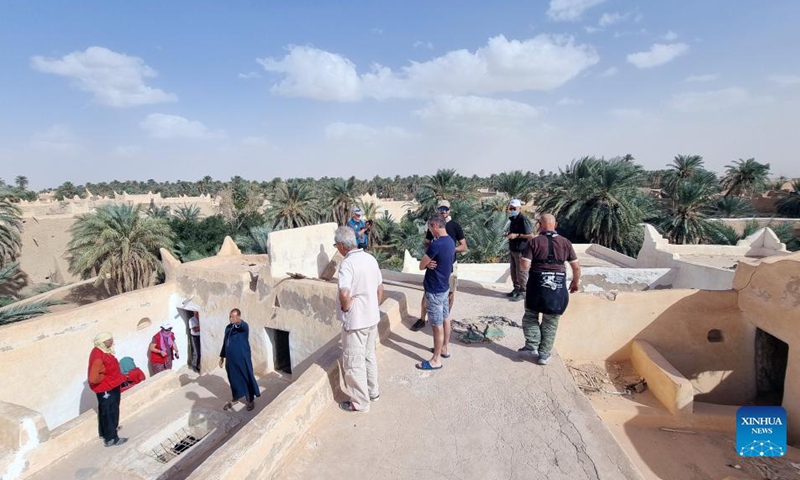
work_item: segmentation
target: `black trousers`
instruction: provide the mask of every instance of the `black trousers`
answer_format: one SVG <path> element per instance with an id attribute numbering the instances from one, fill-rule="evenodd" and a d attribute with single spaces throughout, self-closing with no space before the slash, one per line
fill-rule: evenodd
<path id="1" fill-rule="evenodd" d="M 104 393 L 96 393 L 98 401 L 98 426 L 99 436 L 106 441 L 116 440 L 118 437 L 117 429 L 119 424 L 119 410 L 121 395 L 119 386 Z"/>
<path id="2" fill-rule="evenodd" d="M 194 368 L 199 372 L 200 363 L 201 359 L 201 353 L 200 336 L 190 335 L 192 348 L 191 362 L 190 366 Z"/>

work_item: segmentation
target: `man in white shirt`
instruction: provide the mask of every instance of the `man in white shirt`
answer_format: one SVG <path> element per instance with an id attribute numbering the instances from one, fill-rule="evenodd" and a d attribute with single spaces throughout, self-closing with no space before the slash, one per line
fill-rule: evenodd
<path id="1" fill-rule="evenodd" d="M 196 373 L 200 373 L 200 360 L 201 356 L 200 341 L 200 334 L 199 313 L 195 311 L 189 321 L 189 328 L 191 341 L 192 351 L 190 366 Z"/>
<path id="2" fill-rule="evenodd" d="M 334 246 L 344 258 L 341 263 L 338 272 L 337 316 L 342 323 L 342 333 L 341 338 L 343 354 L 342 360 L 345 384 L 350 400 L 341 403 L 339 407 L 348 412 L 369 412 L 370 401 L 377 401 L 379 397 L 378 372 L 375 351 L 378 335 L 378 325 L 380 318 L 379 306 L 383 296 L 382 276 L 378 263 L 372 255 L 357 247 L 357 240 L 352 228 L 346 226 L 336 229 Z"/>

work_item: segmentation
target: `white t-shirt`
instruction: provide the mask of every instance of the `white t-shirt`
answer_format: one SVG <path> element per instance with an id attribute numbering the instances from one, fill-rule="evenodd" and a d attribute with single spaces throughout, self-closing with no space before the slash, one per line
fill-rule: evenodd
<path id="1" fill-rule="evenodd" d="M 377 324 L 380 320 L 380 314 L 378 296 L 378 289 L 382 282 L 382 274 L 375 258 L 361 249 L 356 249 L 349 252 L 340 264 L 338 274 L 338 289 L 348 289 L 353 300 L 351 308 L 348 312 L 343 312 L 337 296 L 337 315 L 342 324 L 343 330 L 348 331 L 363 329 Z"/>
<path id="2" fill-rule="evenodd" d="M 189 319 L 189 324 L 190 334 L 194 336 L 200 336 L 200 332 L 198 331 L 194 331 L 194 327 L 198 327 L 199 329 L 199 322 L 198 318 L 194 316 Z"/>

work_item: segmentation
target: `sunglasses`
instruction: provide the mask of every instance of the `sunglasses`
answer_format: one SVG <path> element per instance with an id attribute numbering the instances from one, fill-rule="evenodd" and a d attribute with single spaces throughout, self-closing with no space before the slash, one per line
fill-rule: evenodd
<path id="1" fill-rule="evenodd" d="M 509 211 L 515 211 L 517 210 L 516 207 L 509 207 Z"/>
<path id="2" fill-rule="evenodd" d="M 449 211 L 449 208 L 447 207 L 438 207 L 438 211 L 440 212 Z"/>

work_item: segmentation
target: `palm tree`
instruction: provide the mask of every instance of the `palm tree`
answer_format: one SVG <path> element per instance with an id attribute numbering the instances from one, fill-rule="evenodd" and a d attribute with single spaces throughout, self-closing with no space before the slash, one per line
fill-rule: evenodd
<path id="1" fill-rule="evenodd" d="M 790 217 L 800 217 L 800 180 L 796 180 L 792 182 L 793 191 L 787 192 L 782 192 L 780 197 L 776 203 L 777 213 Z"/>
<path id="2" fill-rule="evenodd" d="M 565 231 L 576 240 L 599 244 L 628 254 L 629 238 L 638 225 L 651 214 L 650 198 L 638 191 L 637 186 L 639 179 L 643 172 L 640 166 L 618 159 L 605 160 L 592 157 L 584 157 L 569 165 L 554 182 L 548 191 L 540 195 L 537 200 L 540 212 L 548 212 L 557 216 Z"/>
<path id="3" fill-rule="evenodd" d="M 477 221 L 465 225 L 465 235 L 468 239 L 469 248 L 463 256 L 466 262 L 475 263 L 497 263 L 505 260 L 508 255 L 507 239 L 500 234 L 505 228 L 507 219 L 503 213 L 490 211 L 478 215 Z"/>
<path id="4" fill-rule="evenodd" d="M 272 229 L 268 224 L 249 228 L 247 234 L 240 234 L 236 236 L 235 243 L 241 248 L 243 253 L 248 254 L 268 254 L 268 235 Z"/>
<path id="5" fill-rule="evenodd" d="M 527 203 L 532 199 L 535 184 L 530 175 L 519 170 L 516 170 L 508 173 L 504 172 L 499 174 L 495 182 L 495 188 L 500 191 L 506 193 L 509 198 L 515 198 Z"/>
<path id="6" fill-rule="evenodd" d="M 172 232 L 166 220 L 162 218 L 141 216 L 141 205 L 133 206 L 116 204 L 98 208 L 95 213 L 79 216 L 70 230 L 72 238 L 68 244 L 67 253 L 70 272 L 85 278 L 97 275 L 97 284 L 104 283 L 109 293 L 122 293 L 152 285 L 156 272 L 162 269 L 157 253 L 160 248 L 170 249 L 172 245 Z"/>
<path id="7" fill-rule="evenodd" d="M 768 177 L 770 169 L 770 164 L 764 164 L 757 162 L 753 157 L 745 160 L 740 159 L 727 166 L 727 172 L 722 181 L 722 186 L 727 190 L 726 195 L 741 195 L 758 193 L 764 190 L 768 184 Z"/>
<path id="8" fill-rule="evenodd" d="M 75 196 L 79 195 L 79 191 L 75 185 L 71 181 L 66 181 L 56 189 L 55 196 L 57 200 L 71 199 Z"/>
<path id="9" fill-rule="evenodd" d="M 716 191 L 710 183 L 699 181 L 683 181 L 678 184 L 673 193 L 671 203 L 664 213 L 663 218 L 659 224 L 662 231 L 673 244 L 696 244 L 710 239 L 715 226 L 706 218 L 711 206 L 711 195 Z"/>
<path id="10" fill-rule="evenodd" d="M 317 213 L 314 205 L 314 201 L 309 187 L 296 181 L 291 181 L 279 184 L 274 191 L 271 203 L 271 208 L 268 213 L 269 216 L 272 220 L 272 225 L 273 229 L 284 229 L 301 227 L 313 224 Z"/>
<path id="11" fill-rule="evenodd" d="M 194 223 L 200 220 L 200 208 L 194 204 L 179 206 L 174 213 L 174 217 L 181 221 L 186 222 L 190 222 Z"/>
<path id="12" fill-rule="evenodd" d="M 152 198 L 149 207 L 146 213 L 148 217 L 167 219 L 170 217 L 171 211 L 171 206 L 165 205 L 160 207 L 156 206 Z"/>
<path id="13" fill-rule="evenodd" d="M 326 206 L 331 209 L 332 214 L 331 219 L 341 226 L 346 224 L 350 217 L 351 210 L 355 204 L 355 177 L 351 177 L 346 180 L 340 179 L 336 179 L 327 187 Z"/>
<path id="14" fill-rule="evenodd" d="M 0 267 L 4 265 L 7 261 L 13 261 L 17 256 L 21 248 L 21 235 L 22 229 L 21 212 L 18 207 L 6 198 L 0 198 Z"/>
<path id="15" fill-rule="evenodd" d="M 739 218 L 753 216 L 755 213 L 750 200 L 739 197 L 724 196 L 717 199 L 713 206 L 714 212 L 714 216 L 726 218 Z"/>
<path id="16" fill-rule="evenodd" d="M 15 178 L 15 185 L 16 183 L 18 189 L 22 191 L 28 190 L 27 189 L 29 182 L 28 178 L 26 176 L 20 175 Z"/>
<path id="17" fill-rule="evenodd" d="M 414 215 L 418 218 L 427 218 L 435 212 L 437 200 L 445 199 L 451 202 L 463 200 L 472 201 L 477 200 L 478 194 L 471 180 L 456 173 L 455 169 L 439 169 L 434 175 L 425 177 L 414 195 L 420 205 Z M 408 187 L 411 189 L 415 181 L 412 176 Z"/>
<path id="18" fill-rule="evenodd" d="M 672 164 L 668 164 L 668 170 L 664 180 L 664 185 L 665 189 L 668 193 L 674 190 L 680 182 L 688 180 L 700 174 L 709 175 L 704 168 L 704 161 L 701 155 L 678 155 L 674 157 Z"/>
<path id="19" fill-rule="evenodd" d="M 13 305 L 20 299 L 8 296 L 0 297 L 0 325 L 6 324 L 28 319 L 48 313 L 48 308 L 54 305 L 62 304 L 63 302 L 59 300 L 42 300 L 22 305 Z M 19 264 L 15 262 L 4 267 L 0 268 L 0 289 L 3 289 L 19 275 Z"/>

